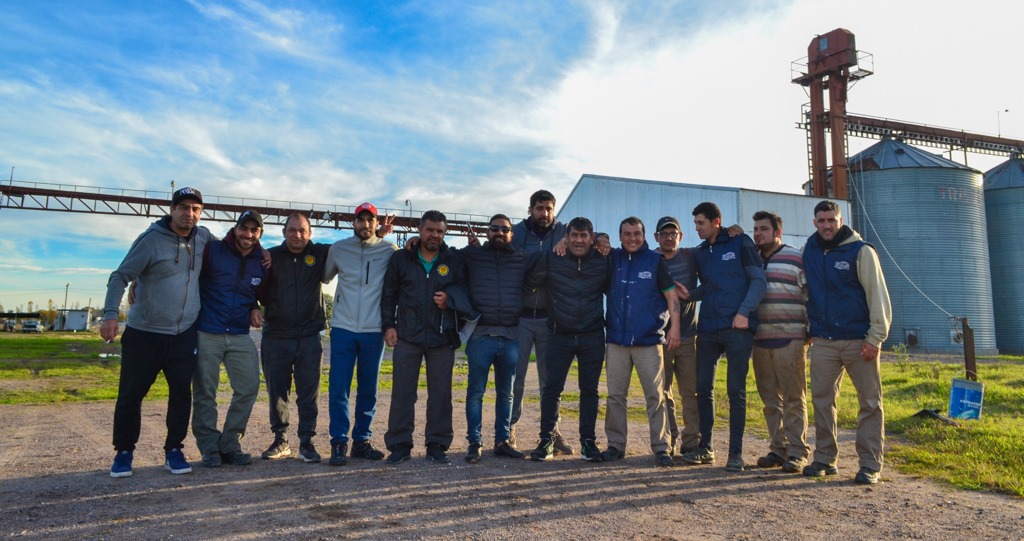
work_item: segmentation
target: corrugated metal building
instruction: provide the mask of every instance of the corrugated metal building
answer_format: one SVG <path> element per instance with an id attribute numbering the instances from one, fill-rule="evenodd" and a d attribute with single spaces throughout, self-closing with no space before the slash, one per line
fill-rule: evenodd
<path id="1" fill-rule="evenodd" d="M 956 341 L 956 331 L 948 315 L 967 317 L 975 333 L 976 352 L 984 356 L 997 353 L 990 278 L 988 242 L 981 174 L 976 170 L 892 139 L 885 139 L 849 159 L 850 182 L 853 211 L 852 226 L 878 250 L 893 306 L 893 320 L 886 348 L 905 343 L 912 352 L 960 353 L 964 347 Z"/>
<path id="2" fill-rule="evenodd" d="M 1001 353 L 1019 355 L 1024 354 L 1024 274 L 1024 247 L 1019 236 L 1024 229 L 1024 160 L 1019 155 L 1007 160 L 984 174 L 984 192 L 987 226 L 989 233 L 989 251 L 997 345 Z"/>
<path id="3" fill-rule="evenodd" d="M 749 233 L 753 227 L 752 215 L 759 210 L 768 210 L 776 213 L 783 218 L 783 242 L 801 248 L 815 230 L 813 224 L 813 208 L 822 198 L 744 189 L 583 174 L 566 200 L 558 204 L 558 219 L 565 223 L 577 216 L 588 217 L 594 224 L 595 230 L 609 233 L 613 246 L 618 246 L 618 227 L 621 220 L 629 216 L 637 216 L 644 222 L 648 241 L 654 248 L 653 228 L 661 216 L 672 215 L 680 221 L 684 234 L 682 246 L 691 247 L 700 243 L 692 224 L 692 209 L 702 202 L 709 201 L 719 205 L 723 216 L 723 225 L 739 224 Z M 838 201 L 844 216 L 849 216 L 850 208 L 846 201 Z"/>

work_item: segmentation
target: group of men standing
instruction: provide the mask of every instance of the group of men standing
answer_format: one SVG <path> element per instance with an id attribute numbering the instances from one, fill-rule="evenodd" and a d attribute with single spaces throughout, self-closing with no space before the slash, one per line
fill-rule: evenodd
<path id="1" fill-rule="evenodd" d="M 294 380 L 299 416 L 299 456 L 308 463 L 322 460 L 314 446 L 325 312 L 319 286 L 338 276 L 332 319 L 329 394 L 331 465 L 344 465 L 350 456 L 379 461 L 385 454 L 370 443 L 384 344 L 394 348 L 391 405 L 384 441 L 392 464 L 411 458 L 420 368 L 427 365 L 426 457 L 445 464 L 453 440 L 452 379 L 455 351 L 465 339 L 469 370 L 466 403 L 468 463 L 482 460 L 482 401 L 492 366 L 495 384 L 494 455 L 524 458 L 516 443 L 531 352 L 535 352 L 541 402 L 539 441 L 529 458 L 541 461 L 575 451 L 558 430 L 560 398 L 574 357 L 578 363 L 580 455 L 587 461 L 614 461 L 626 456 L 627 396 L 634 369 L 643 388 L 651 447 L 657 466 L 673 466 L 676 451 L 687 464 L 713 464 L 714 384 L 719 357 L 726 355 L 730 425 L 727 470 L 742 471 L 747 379 L 751 356 L 770 434 L 769 451 L 756 464 L 816 476 L 836 474 L 836 400 L 843 371 L 850 373 L 860 401 L 857 451 L 861 461 L 857 482 L 876 483 L 882 462 L 883 421 L 878 361 L 891 317 L 888 296 L 875 251 L 844 225 L 837 204 L 824 200 L 815 209 L 815 232 L 802 252 L 782 243 L 782 218 L 766 210 L 754 214 L 754 238 L 722 227 L 719 208 L 703 202 L 692 211 L 700 246 L 680 249 L 683 232 L 678 220 L 668 215 L 657 222 L 652 251 L 641 219 L 629 216 L 619 224 L 620 249 L 596 244 L 592 223 L 581 216 L 564 225 L 554 219 L 555 196 L 542 189 L 531 196 L 528 218 L 515 226 L 503 213 L 490 218 L 485 241 L 456 250 L 443 243 L 448 219 L 436 210 L 423 214 L 417 241 L 404 249 L 382 239 L 392 228 L 369 202 L 356 207 L 353 236 L 330 245 L 312 243 L 310 221 L 300 213 L 287 218 L 282 245 L 265 251 L 259 244 L 264 221 L 257 211 L 246 211 L 223 240 L 199 226 L 203 196 L 191 187 L 173 194 L 171 212 L 138 238 L 109 282 L 102 336 L 112 341 L 117 333 L 117 309 L 127 284 L 135 282 L 123 343 L 123 361 L 114 427 L 115 458 L 110 476 L 131 476 L 132 453 L 139 436 L 141 401 L 161 370 L 169 384 L 165 465 L 173 474 L 192 471 L 182 451 L 191 406 L 193 431 L 205 466 L 251 463 L 240 444 L 259 385 L 259 361 L 248 328 L 263 326 L 262 367 L 267 384 L 274 441 L 262 455 L 265 460 L 289 456 L 289 393 Z M 817 440 L 814 461 L 808 465 L 805 365 L 808 341 L 813 340 L 810 371 Z M 222 430 L 217 428 L 216 390 L 222 363 L 234 391 Z M 598 387 L 603 365 L 607 371 L 606 451 L 597 446 Z M 676 380 L 683 423 L 678 424 L 672 382 Z M 354 408 L 349 405 L 353 376 L 357 384 Z"/>

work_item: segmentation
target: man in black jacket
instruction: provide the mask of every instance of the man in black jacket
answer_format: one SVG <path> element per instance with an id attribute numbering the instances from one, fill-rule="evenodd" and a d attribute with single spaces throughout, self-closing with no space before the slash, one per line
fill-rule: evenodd
<path id="1" fill-rule="evenodd" d="M 270 402 L 270 423 L 276 439 L 262 455 L 265 460 L 288 457 L 291 453 L 287 439 L 289 424 L 289 393 L 294 380 L 299 419 L 298 434 L 300 440 L 299 455 L 304 462 L 319 462 L 321 458 L 311 441 L 316 432 L 322 356 L 321 331 L 325 329 L 326 314 L 321 289 L 321 284 L 330 244 L 311 243 L 312 232 L 309 218 L 296 212 L 285 221 L 283 244 L 269 249 L 272 265 L 260 295 L 266 310 L 261 343 L 262 365 Z"/>
<path id="2" fill-rule="evenodd" d="M 452 414 L 452 372 L 454 364 L 454 349 L 458 347 L 456 308 L 450 295 L 450 288 L 464 286 L 463 266 L 458 256 L 443 243 L 447 218 L 440 211 L 424 212 L 419 228 L 419 243 L 415 250 L 398 250 L 389 260 L 381 298 L 381 323 L 386 345 L 393 347 L 392 397 L 385 443 L 390 453 L 387 462 L 395 464 L 410 459 L 415 421 L 415 406 L 420 369 L 425 359 L 427 379 L 427 403 L 425 437 L 428 458 L 439 463 L 449 463 L 446 452 L 453 439 Z"/>
<path id="3" fill-rule="evenodd" d="M 482 402 L 491 366 L 494 366 L 496 395 L 494 433 L 494 455 L 521 459 L 525 455 L 509 441 L 513 399 L 512 394 L 518 360 L 518 346 L 517 333 L 521 312 L 523 284 L 528 259 L 525 252 L 514 250 L 510 245 L 513 235 L 510 219 L 504 213 L 491 217 L 486 235 L 488 241 L 482 246 L 468 246 L 458 252 L 465 266 L 469 291 L 474 307 L 481 315 L 466 348 L 469 368 L 466 407 L 468 451 L 465 458 L 467 462 L 477 463 L 482 455 Z"/>
<path id="4" fill-rule="evenodd" d="M 561 395 L 573 358 L 577 359 L 580 394 L 580 432 L 583 459 L 589 461 L 602 461 L 602 454 L 596 443 L 596 424 L 599 402 L 598 387 L 605 351 L 603 295 L 607 292 L 610 278 L 611 266 L 609 258 L 601 255 L 593 248 L 593 225 L 587 218 L 577 217 L 568 224 L 568 252 L 563 257 L 546 252 L 526 278 L 526 289 L 534 289 L 543 285 L 547 287 L 548 338 L 545 383 L 541 391 L 541 415 L 540 442 L 531 455 L 531 459 L 541 461 L 551 458 L 554 453 L 553 433 L 557 421 Z"/>

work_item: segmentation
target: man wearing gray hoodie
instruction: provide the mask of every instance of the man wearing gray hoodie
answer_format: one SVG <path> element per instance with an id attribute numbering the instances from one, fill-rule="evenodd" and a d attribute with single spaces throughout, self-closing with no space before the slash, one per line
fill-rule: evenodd
<path id="1" fill-rule="evenodd" d="M 117 337 L 119 308 L 126 286 L 134 280 L 136 288 L 122 339 L 122 361 L 114 416 L 113 441 L 116 454 L 110 473 L 111 477 L 126 477 L 132 475 L 133 452 L 141 431 L 141 404 L 159 373 L 163 372 L 169 388 L 165 450 L 165 468 L 175 474 L 190 473 L 191 468 L 182 451 L 191 411 L 191 382 L 197 359 L 197 336 L 195 324 L 200 307 L 199 278 L 202 268 L 202 253 L 212 236 L 206 228 L 198 226 L 203 206 L 202 196 L 198 189 L 187 187 L 173 192 L 170 214 L 154 223 L 136 239 L 119 267 L 109 277 L 100 336 L 109 343 Z"/>

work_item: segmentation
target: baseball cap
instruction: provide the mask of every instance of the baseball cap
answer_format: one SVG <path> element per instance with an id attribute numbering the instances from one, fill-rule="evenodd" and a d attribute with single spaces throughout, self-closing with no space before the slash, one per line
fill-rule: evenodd
<path id="1" fill-rule="evenodd" d="M 378 216 L 378 211 L 376 207 L 372 204 L 368 202 L 364 202 L 355 209 L 354 216 L 358 216 L 362 212 L 366 211 L 370 212 L 374 217 Z"/>
<path id="2" fill-rule="evenodd" d="M 680 224 L 676 218 L 671 216 L 666 216 L 659 219 L 657 223 L 656 232 L 660 232 L 664 228 L 670 225 L 674 226 L 677 230 L 681 230 Z"/>
<path id="3" fill-rule="evenodd" d="M 263 218 L 259 212 L 254 210 L 245 210 L 239 217 L 236 223 L 236 227 L 242 225 L 245 221 L 250 220 L 255 220 L 261 229 L 264 227 Z"/>
<path id="4" fill-rule="evenodd" d="M 203 205 L 202 193 L 199 190 L 191 187 L 185 187 L 178 190 L 173 193 L 171 203 L 173 207 L 185 199 L 193 199 Z"/>

